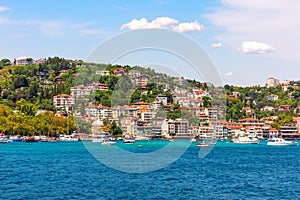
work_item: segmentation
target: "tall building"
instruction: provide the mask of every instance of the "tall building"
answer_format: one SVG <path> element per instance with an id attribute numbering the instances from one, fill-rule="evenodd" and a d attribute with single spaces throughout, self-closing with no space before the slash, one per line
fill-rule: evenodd
<path id="1" fill-rule="evenodd" d="M 272 77 L 270 78 L 268 78 L 266 82 L 266 87 L 268 88 L 273 87 L 277 87 L 279 84 L 280 86 L 280 84 L 279 80 Z"/>

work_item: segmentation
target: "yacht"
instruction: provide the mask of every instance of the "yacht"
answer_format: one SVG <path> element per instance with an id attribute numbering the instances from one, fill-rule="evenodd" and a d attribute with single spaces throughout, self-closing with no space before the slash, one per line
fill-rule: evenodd
<path id="1" fill-rule="evenodd" d="M 101 144 L 101 145 L 108 146 L 116 145 L 116 142 L 112 141 L 108 139 L 106 139 L 102 141 Z"/>
<path id="2" fill-rule="evenodd" d="M 245 136 L 241 137 L 241 136 L 237 138 L 232 140 L 233 143 L 240 144 L 259 144 L 260 142 L 258 138 L 256 137 L 251 137 L 247 136 L 247 137 Z"/>
<path id="3" fill-rule="evenodd" d="M 21 137 L 17 136 L 12 136 L 9 138 L 9 142 L 22 142 L 23 140 Z"/>
<path id="4" fill-rule="evenodd" d="M 135 143 L 135 140 L 130 138 L 126 138 L 126 140 L 125 138 L 123 142 L 126 144 L 131 144 Z"/>
<path id="5" fill-rule="evenodd" d="M 61 135 L 59 138 L 60 141 L 78 141 L 78 138 L 76 136 L 72 135 Z"/>
<path id="6" fill-rule="evenodd" d="M 39 140 L 39 139 L 33 136 L 29 136 L 31 137 L 25 137 L 24 141 L 28 143 L 31 142 L 38 142 Z"/>
<path id="7" fill-rule="evenodd" d="M 103 132 L 105 133 L 94 134 L 92 140 L 92 142 L 101 143 L 107 140 L 108 140 L 109 134 L 110 133 Z"/>
<path id="8" fill-rule="evenodd" d="M 282 138 L 273 138 L 267 142 L 267 145 L 274 146 L 287 146 L 296 145 L 299 143 L 292 141 L 287 141 Z"/>
<path id="9" fill-rule="evenodd" d="M 39 138 L 41 138 L 40 141 L 43 142 L 48 142 L 48 137 L 44 135 Z"/>

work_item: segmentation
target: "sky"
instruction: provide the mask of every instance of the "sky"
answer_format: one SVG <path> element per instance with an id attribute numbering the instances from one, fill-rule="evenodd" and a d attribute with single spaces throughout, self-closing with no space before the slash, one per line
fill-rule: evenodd
<path id="1" fill-rule="evenodd" d="M 127 31 L 143 29 L 168 29 L 179 33 L 190 38 L 201 46 L 215 64 L 224 84 L 230 84 L 243 86 L 254 85 L 264 85 L 268 77 L 275 77 L 281 81 L 288 80 L 299 80 L 300 70 L 300 15 L 298 11 L 300 1 L 296 0 L 267 0 L 188 0 L 184 1 L 162 0 L 127 1 L 123 0 L 100 1 L 94 0 L 67 0 L 63 1 L 53 0 L 40 1 L 36 0 L 21 1 L 17 0 L 0 0 L 0 39 L 1 43 L 0 58 L 7 58 L 12 59 L 22 56 L 31 57 L 35 59 L 56 56 L 68 58 L 85 60 L 92 51 L 100 44 L 112 37 Z M 117 64 L 143 65 L 152 64 L 165 65 L 157 62 L 158 53 L 153 53 L 145 51 L 123 57 L 116 61 Z M 186 69 L 183 62 L 178 61 L 167 55 L 159 55 L 170 60 L 169 64 Z M 185 72 L 186 78 L 193 78 L 193 73 Z M 147 61 L 142 59 L 148 57 Z"/>

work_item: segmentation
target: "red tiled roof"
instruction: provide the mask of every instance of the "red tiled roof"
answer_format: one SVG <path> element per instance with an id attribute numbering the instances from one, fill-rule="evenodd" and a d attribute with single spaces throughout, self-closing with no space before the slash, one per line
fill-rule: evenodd
<path id="1" fill-rule="evenodd" d="M 133 105 L 149 105 L 149 103 L 145 102 L 135 102 L 137 103 L 133 103 Z"/>
<path id="2" fill-rule="evenodd" d="M 73 97 L 71 95 L 65 94 L 61 94 L 54 96 L 55 97 Z"/>

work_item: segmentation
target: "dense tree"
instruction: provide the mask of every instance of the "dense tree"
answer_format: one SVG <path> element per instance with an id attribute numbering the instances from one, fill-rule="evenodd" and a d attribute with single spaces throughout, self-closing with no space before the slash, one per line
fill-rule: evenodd
<path id="1" fill-rule="evenodd" d="M 278 131 L 280 127 L 284 125 L 291 125 L 293 120 L 292 116 L 290 114 L 282 113 L 280 114 L 279 114 L 272 124 L 272 127 L 274 127 L 278 129 Z"/>
<path id="2" fill-rule="evenodd" d="M 24 99 L 20 99 L 20 100 L 16 102 L 16 109 L 17 109 L 22 113 L 26 115 L 29 115 L 34 116 L 37 109 L 35 105 L 31 103 L 30 103 Z"/>

